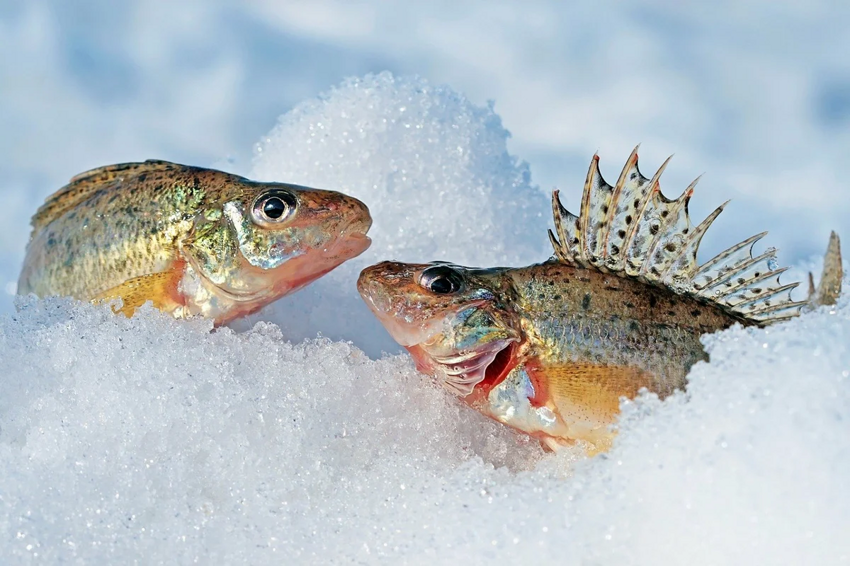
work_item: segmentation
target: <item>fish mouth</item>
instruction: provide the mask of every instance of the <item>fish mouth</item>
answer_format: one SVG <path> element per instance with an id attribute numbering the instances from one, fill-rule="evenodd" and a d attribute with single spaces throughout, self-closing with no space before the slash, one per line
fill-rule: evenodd
<path id="1" fill-rule="evenodd" d="M 371 246 L 371 239 L 363 232 L 354 232 L 341 236 L 330 246 L 321 250 L 315 250 L 293 258 L 273 270 L 265 270 L 246 265 L 244 271 L 260 280 L 271 278 L 273 272 L 284 272 L 288 275 L 281 277 L 278 284 L 265 283 L 256 285 L 256 289 L 245 290 L 229 288 L 215 283 L 197 266 L 194 258 L 190 258 L 190 263 L 206 285 L 215 290 L 215 294 L 235 303 L 270 302 L 296 291 L 325 275 L 346 261 L 361 254 Z"/>
<path id="2" fill-rule="evenodd" d="M 462 306 L 457 307 L 455 311 L 442 311 L 438 314 L 429 317 L 412 315 L 407 306 L 397 304 L 392 294 L 385 292 L 380 283 L 368 280 L 362 273 L 357 283 L 358 291 L 367 306 L 394 340 L 400 345 L 406 348 L 412 348 L 416 347 L 428 349 L 429 345 L 433 347 L 442 335 L 450 331 L 450 317 L 459 311 L 480 306 L 484 301 L 471 301 Z"/>
<path id="3" fill-rule="evenodd" d="M 331 246 L 322 250 L 317 254 L 308 252 L 285 263 L 289 275 L 282 279 L 282 285 L 275 286 L 273 292 L 268 294 L 278 297 L 290 294 L 302 288 L 325 275 L 350 259 L 360 255 L 370 247 L 372 241 L 364 232 L 356 231 L 342 234 Z"/>
<path id="4" fill-rule="evenodd" d="M 457 352 L 447 356 L 430 355 L 437 378 L 444 387 L 453 393 L 461 397 L 468 397 L 478 385 L 484 383 L 491 387 L 501 381 L 510 369 L 515 347 L 516 339 L 508 339 L 496 340 L 474 350 Z M 427 351 L 427 346 L 423 345 L 423 350 Z"/>
<path id="5" fill-rule="evenodd" d="M 322 251 L 322 258 L 328 260 L 342 262 L 358 256 L 368 249 L 373 241 L 366 235 L 372 224 L 372 220 L 367 208 L 360 201 L 356 201 L 362 207 L 362 215 L 358 218 L 350 223 L 330 245 Z"/>
<path id="6" fill-rule="evenodd" d="M 344 235 L 340 238 L 330 247 L 323 252 L 323 258 L 333 260 L 339 260 L 341 263 L 347 260 L 360 255 L 370 247 L 372 242 L 371 238 L 366 235 L 365 231 L 361 232 L 353 232 Z"/>

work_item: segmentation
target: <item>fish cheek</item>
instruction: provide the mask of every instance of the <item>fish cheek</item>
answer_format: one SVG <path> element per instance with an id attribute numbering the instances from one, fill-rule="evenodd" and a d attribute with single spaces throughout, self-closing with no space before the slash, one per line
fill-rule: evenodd
<path id="1" fill-rule="evenodd" d="M 244 258 L 253 266 L 266 270 L 274 269 L 282 265 L 291 259 L 304 255 L 305 244 L 301 231 L 292 227 L 287 227 L 275 230 L 254 226 L 244 237 L 240 237 L 240 243 L 239 248 Z"/>
<path id="2" fill-rule="evenodd" d="M 265 270 L 271 270 L 281 266 L 289 260 L 303 255 L 308 248 L 321 247 L 323 232 L 319 230 L 304 229 L 291 222 L 272 227 L 258 225 L 242 213 L 243 207 L 239 202 L 229 202 L 224 205 L 224 214 L 229 221 L 240 253 L 250 265 Z M 296 216 L 290 220 L 297 220 Z"/>
<path id="3" fill-rule="evenodd" d="M 473 352 L 491 352 L 495 354 L 497 349 L 501 350 L 505 345 L 519 340 L 519 334 L 510 323 L 510 320 L 503 320 L 502 313 L 498 311 L 492 312 L 486 307 L 477 306 L 461 310 L 445 322 L 443 330 L 423 345 L 430 354 L 439 358 L 451 357 Z"/>
<path id="4" fill-rule="evenodd" d="M 212 220 L 203 219 L 196 224 L 192 231 L 182 244 L 181 248 L 183 253 L 194 268 L 213 284 L 220 287 L 232 287 L 237 278 L 241 268 L 239 248 L 233 229 L 224 219 L 219 218 Z"/>
<path id="5" fill-rule="evenodd" d="M 506 325 L 487 309 L 481 307 L 462 311 L 458 314 L 457 323 L 453 325 L 454 347 L 459 350 L 470 350 L 497 340 L 502 340 L 514 337 Z"/>

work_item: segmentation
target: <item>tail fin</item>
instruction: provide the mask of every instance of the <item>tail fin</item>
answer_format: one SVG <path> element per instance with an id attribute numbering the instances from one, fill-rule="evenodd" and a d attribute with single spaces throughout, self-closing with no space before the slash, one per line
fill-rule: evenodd
<path id="1" fill-rule="evenodd" d="M 825 255 L 822 274 L 817 289 L 815 287 L 812 273 L 809 273 L 809 294 L 808 301 L 810 310 L 822 305 L 834 305 L 841 293 L 843 276 L 844 277 L 840 246 L 840 240 L 837 234 L 833 231 L 830 236 L 828 247 Z"/>

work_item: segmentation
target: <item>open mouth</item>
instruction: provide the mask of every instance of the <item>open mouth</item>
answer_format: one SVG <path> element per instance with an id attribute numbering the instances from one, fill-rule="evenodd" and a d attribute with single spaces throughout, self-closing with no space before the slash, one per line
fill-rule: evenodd
<path id="1" fill-rule="evenodd" d="M 515 339 L 510 339 L 494 341 L 476 350 L 442 357 L 431 356 L 437 367 L 438 376 L 444 386 L 457 395 L 465 397 L 472 393 L 476 386 L 483 383 L 487 388 L 491 388 L 500 382 L 508 373 L 513 355 Z"/>

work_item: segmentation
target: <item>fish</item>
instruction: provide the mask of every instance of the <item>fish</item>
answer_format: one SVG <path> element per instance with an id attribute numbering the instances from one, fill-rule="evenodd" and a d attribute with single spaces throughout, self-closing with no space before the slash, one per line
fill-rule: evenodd
<path id="1" fill-rule="evenodd" d="M 81 173 L 44 201 L 31 220 L 32 229 L 16 293 L 40 297 L 63 296 L 96 303 L 113 303 L 113 310 L 130 317 L 145 302 L 177 318 L 199 316 L 213 320 L 216 327 L 252 313 L 274 301 L 296 291 L 367 249 L 372 242 L 366 234 L 373 223 L 367 206 L 359 200 L 338 192 L 276 182 L 259 182 L 222 171 L 157 160 L 109 165 Z"/>
<path id="2" fill-rule="evenodd" d="M 390 335 L 411 354 L 418 370 L 432 377 L 474 410 L 539 440 L 547 451 L 578 445 L 592 455 L 609 450 L 615 437 L 621 399 L 634 399 L 643 389 L 664 398 L 683 388 L 692 365 L 709 359 L 699 337 L 735 325 L 764 326 L 788 320 L 820 305 L 833 304 L 841 291 L 843 274 L 838 236 L 833 231 L 820 284 L 805 301 L 792 301 L 791 292 L 800 283 L 782 284 L 774 247 L 753 256 L 753 245 L 767 234 L 763 232 L 727 249 L 700 266 L 696 256 L 703 235 L 728 203 L 721 205 L 697 226 L 692 226 L 687 207 L 697 181 L 677 199 L 667 199 L 660 190 L 659 180 L 669 158 L 651 179 L 640 174 L 636 147 L 613 187 L 602 178 L 595 154 L 586 178 L 578 216 L 563 207 L 557 190 L 551 194 L 555 229 L 548 232 L 555 254 L 544 262 L 524 267 L 473 268 L 440 261 L 419 264 L 387 261 L 363 269 L 357 281 L 359 294 Z"/>

